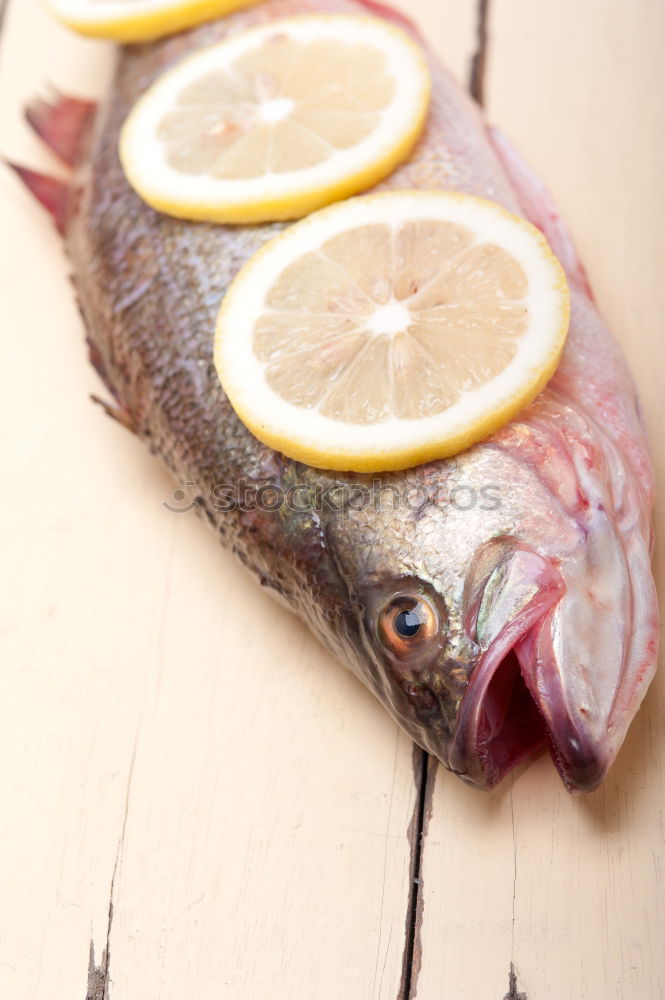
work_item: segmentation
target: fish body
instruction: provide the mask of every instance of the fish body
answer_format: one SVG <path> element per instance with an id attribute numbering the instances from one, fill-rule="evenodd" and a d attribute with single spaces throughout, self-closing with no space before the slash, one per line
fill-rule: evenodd
<path id="1" fill-rule="evenodd" d="M 568 272 L 572 303 L 571 329 L 557 375 L 531 406 L 492 438 L 453 458 L 378 477 L 323 472 L 292 461 L 260 444 L 240 423 L 221 388 L 211 359 L 215 319 L 225 291 L 239 269 L 283 224 L 237 227 L 188 223 L 153 212 L 128 186 L 118 159 L 118 132 L 137 97 L 169 66 L 193 50 L 254 25 L 303 12 L 367 12 L 357 0 L 271 0 L 158 43 L 122 49 L 110 94 L 97 112 L 59 212 L 94 364 L 114 398 L 113 411 L 163 459 L 181 483 L 187 483 L 202 516 L 256 577 L 306 622 L 326 646 L 374 692 L 406 732 L 470 785 L 489 787 L 544 742 L 568 788 L 586 790 L 596 787 L 611 764 L 650 681 L 656 660 L 657 608 L 650 566 L 652 472 L 633 385 L 622 357 L 592 303 L 582 270 L 543 190 L 502 138 L 489 132 L 474 104 L 432 57 L 433 103 L 425 131 L 410 159 L 380 186 L 391 189 L 452 189 L 490 198 L 542 225 Z M 433 624 L 424 641 L 404 650 L 382 628 L 386 607 L 416 599 L 429 609 Z"/>

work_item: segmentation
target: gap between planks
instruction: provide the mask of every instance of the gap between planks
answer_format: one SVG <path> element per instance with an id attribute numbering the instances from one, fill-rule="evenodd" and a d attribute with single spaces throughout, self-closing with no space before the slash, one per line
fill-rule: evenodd
<path id="1" fill-rule="evenodd" d="M 411 888 L 407 912 L 407 921 L 402 981 L 397 1000 L 415 1000 L 422 957 L 420 934 L 424 902 L 422 887 L 422 857 L 435 781 L 437 761 L 424 751 L 414 747 L 414 770 L 418 791 L 410 833 L 411 847 Z M 476 0 L 476 31 L 475 48 L 470 58 L 468 70 L 468 88 L 472 96 L 482 108 L 485 103 L 485 80 L 490 38 L 489 32 L 490 0 Z M 509 989 L 502 1000 L 528 1000 L 526 994 L 518 992 L 517 979 L 514 963 L 515 904 L 517 873 L 517 849 L 515 836 L 512 791 L 511 787 L 511 815 L 513 831 L 513 853 L 512 946 L 508 981 Z"/>

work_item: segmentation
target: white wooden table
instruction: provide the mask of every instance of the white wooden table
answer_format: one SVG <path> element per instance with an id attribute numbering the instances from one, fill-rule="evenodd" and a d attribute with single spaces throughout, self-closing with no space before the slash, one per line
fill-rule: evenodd
<path id="1" fill-rule="evenodd" d="M 88 363 L 58 236 L 9 171 L 0 169 L 2 337 L 3 572 L 0 629 L 0 995 L 1 1000 L 381 1000 L 503 1000 L 513 962 L 518 979 L 509 996 L 540 1000 L 653 1000 L 665 997 L 664 771 L 665 672 L 654 684 L 616 765 L 601 790 L 584 799 L 566 795 L 547 759 L 540 759 L 488 796 L 473 792 L 422 757 L 358 683 L 323 652 L 300 623 L 273 605 L 193 517 L 164 510 L 174 485 L 153 459 L 88 401 L 98 386 Z M 489 116 L 515 140 L 552 189 L 579 245 L 602 310 L 625 348 L 638 381 L 662 483 L 665 283 L 664 5 L 658 0 L 495 0 L 490 10 L 486 98 Z M 106 86 L 112 55 L 110 45 L 77 39 L 50 21 L 37 0 L 10 0 L 0 37 L 0 149 L 12 158 L 53 172 L 59 168 L 23 125 L 21 105 L 50 82 L 66 92 L 97 96 Z M 470 0 L 411 0 L 408 11 L 456 74 L 465 79 L 476 42 L 476 4 Z M 660 567 L 665 525 L 660 515 Z"/>

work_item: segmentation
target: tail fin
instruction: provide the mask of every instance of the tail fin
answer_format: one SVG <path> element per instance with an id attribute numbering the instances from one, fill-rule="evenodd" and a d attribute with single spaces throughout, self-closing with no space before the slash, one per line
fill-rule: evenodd
<path id="1" fill-rule="evenodd" d="M 56 94 L 53 100 L 36 99 L 26 107 L 25 116 L 30 126 L 51 150 L 66 164 L 73 167 L 79 158 L 85 134 L 94 114 L 96 106 L 94 102 L 72 97 Z M 13 163 L 8 162 L 29 190 L 51 214 L 60 233 L 64 232 L 67 209 L 68 182 Z"/>
<path id="2" fill-rule="evenodd" d="M 67 182 L 7 161 L 7 165 L 13 169 L 30 191 L 52 216 L 60 234 L 64 233 L 67 204 Z"/>
<path id="3" fill-rule="evenodd" d="M 37 99 L 29 103 L 25 110 L 25 117 L 30 126 L 51 150 L 69 166 L 74 166 L 79 156 L 85 132 L 93 117 L 96 105 L 89 101 L 57 94 L 52 101 Z"/>

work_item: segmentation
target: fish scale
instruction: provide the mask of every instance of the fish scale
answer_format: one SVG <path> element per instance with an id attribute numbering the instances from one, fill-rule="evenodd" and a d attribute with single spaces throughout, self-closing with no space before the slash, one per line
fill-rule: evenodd
<path id="1" fill-rule="evenodd" d="M 24 178 L 55 214 L 64 233 L 94 364 L 115 399 L 115 413 L 166 463 L 180 482 L 193 484 L 198 508 L 220 538 L 266 587 L 302 617 L 323 643 L 375 693 L 407 733 L 472 786 L 491 787 L 528 754 L 546 744 L 568 789 L 591 790 L 602 780 L 617 753 L 655 669 L 658 623 L 650 561 L 653 476 L 632 382 L 622 357 L 591 301 L 587 280 L 549 196 L 502 135 L 486 128 L 478 108 L 431 56 L 432 107 L 425 130 L 409 160 L 378 187 L 385 189 L 451 189 L 489 198 L 541 226 L 567 271 L 572 293 L 571 329 L 558 372 L 534 403 L 494 437 L 450 459 L 379 477 L 326 473 L 287 459 L 258 442 L 240 423 L 219 385 L 212 359 L 214 324 L 225 290 L 248 258 L 284 227 L 280 224 L 235 227 L 185 222 L 158 214 L 140 201 L 126 181 L 117 156 L 118 132 L 135 101 L 158 76 L 182 56 L 244 29 L 295 14 L 372 12 L 392 16 L 382 5 L 350 0 L 273 0 L 159 42 L 122 49 L 109 95 L 97 112 L 65 196 L 23 170 Z M 380 623 L 386 608 L 403 599 L 425 602 L 437 626 L 416 654 L 400 658 L 383 636 Z M 228 505 L 228 492 L 242 482 L 251 491 L 270 484 L 301 499 L 273 510 Z M 61 104 L 58 120 L 42 106 L 31 122 L 68 159 Z M 79 129 L 92 113 L 78 108 Z M 371 501 L 355 503 L 360 488 Z"/>

